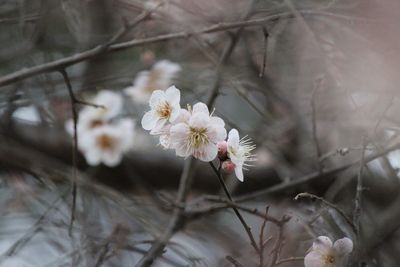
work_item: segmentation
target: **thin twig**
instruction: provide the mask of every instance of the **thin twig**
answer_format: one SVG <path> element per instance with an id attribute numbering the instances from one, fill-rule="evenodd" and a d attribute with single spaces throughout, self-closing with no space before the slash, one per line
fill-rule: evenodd
<path id="1" fill-rule="evenodd" d="M 262 224 L 259 236 L 259 246 L 260 250 L 259 259 L 259 266 L 262 267 L 264 266 L 264 249 L 266 244 L 264 241 L 264 237 L 265 229 L 267 221 L 267 219 L 264 219 Z M 268 215 L 269 208 L 267 205 L 266 209 L 265 214 Z"/>
<path id="2" fill-rule="evenodd" d="M 244 219 L 238 210 L 235 206 L 231 207 L 236 215 L 243 226 L 250 240 L 251 244 L 257 253 L 258 255 L 260 252 L 260 250 L 251 231 L 251 229 L 245 221 Z M 233 200 L 223 179 L 221 173 L 220 169 L 218 170 L 211 161 L 210 164 L 213 170 L 217 176 L 220 183 L 229 201 L 233 202 Z"/>
<path id="3" fill-rule="evenodd" d="M 325 177 L 330 176 L 355 166 L 360 163 L 360 159 L 352 162 L 328 169 L 321 173 L 319 171 L 311 173 L 301 177 L 297 178 L 290 179 L 290 182 L 286 182 L 275 185 L 265 189 L 260 190 L 247 194 L 241 196 L 235 199 L 236 202 L 242 202 L 246 201 L 277 192 L 281 192 L 285 190 L 296 188 L 300 185 L 306 184 L 318 179 Z M 368 163 L 389 153 L 396 150 L 400 149 L 400 143 L 397 143 L 383 150 L 368 156 L 364 158 L 364 163 Z"/>
<path id="4" fill-rule="evenodd" d="M 263 54 L 261 66 L 259 74 L 259 77 L 262 78 L 264 76 L 266 64 L 267 55 L 267 51 L 268 39 L 269 35 L 267 30 L 264 26 L 262 29 L 263 33 Z"/>
<path id="5" fill-rule="evenodd" d="M 317 128 L 316 115 L 316 103 L 315 96 L 321 85 L 323 80 L 320 78 L 315 81 L 315 85 L 314 89 L 312 93 L 311 101 L 312 117 L 312 131 L 313 143 L 314 141 L 317 156 L 317 160 L 321 158 L 322 154 L 318 138 Z M 322 172 L 323 168 L 323 162 L 321 161 L 317 161 L 319 171 Z"/>
<path id="6" fill-rule="evenodd" d="M 180 207 L 176 207 L 165 231 L 153 245 L 150 249 L 137 264 L 136 267 L 141 267 L 150 266 L 157 257 L 161 254 L 168 242 L 175 232 L 179 230 L 183 226 L 185 217 L 184 209 Z M 185 163 L 181 176 L 177 199 L 176 200 L 177 203 L 184 203 L 191 187 L 191 182 L 194 172 L 194 168 L 195 161 L 193 157 L 190 157 Z"/>
<path id="7" fill-rule="evenodd" d="M 70 98 L 72 114 L 73 124 L 73 141 L 72 162 L 73 166 L 72 189 L 72 199 L 71 216 L 69 228 L 69 235 L 72 236 L 72 229 L 75 218 L 77 187 L 76 181 L 77 179 L 77 166 L 78 144 L 78 136 L 77 129 L 78 117 L 78 113 L 76 105 L 77 101 L 73 91 L 72 86 L 67 73 L 65 70 L 61 70 L 60 72 L 62 75 L 66 84 Z"/>
<path id="8" fill-rule="evenodd" d="M 363 184 L 362 177 L 363 173 L 363 169 L 365 162 L 365 150 L 367 142 L 367 139 L 364 135 L 362 139 L 362 144 L 363 148 L 361 152 L 361 157 L 359 169 L 357 177 L 357 184 L 355 200 L 355 205 L 353 217 L 353 222 L 355 226 L 357 239 L 356 258 L 358 259 L 361 253 L 360 244 L 361 246 L 360 233 L 360 222 L 361 212 L 362 198 Z"/>
<path id="9" fill-rule="evenodd" d="M 289 257 L 291 258 L 282 259 L 278 261 L 277 261 L 275 265 L 278 266 L 278 265 L 290 262 L 297 261 L 304 261 L 304 257 Z"/>
<path id="10" fill-rule="evenodd" d="M 352 221 L 345 213 L 341 208 L 334 204 L 328 201 L 323 198 L 310 193 L 306 193 L 308 192 L 304 193 L 301 193 L 297 195 L 294 199 L 297 200 L 300 198 L 305 197 L 313 199 L 316 199 L 320 201 L 327 206 L 337 211 L 349 225 L 352 229 L 355 234 L 356 232 L 356 228 Z"/>
<path id="11" fill-rule="evenodd" d="M 244 266 L 231 256 L 230 257 L 229 255 L 225 257 L 226 259 L 227 260 L 231 263 L 236 267 L 244 267 Z"/>
<path id="12" fill-rule="evenodd" d="M 283 241 L 283 225 L 280 227 L 279 227 L 277 240 L 276 241 L 271 253 L 272 255 L 271 261 L 269 267 L 273 267 L 276 266 L 276 262 L 277 262 L 282 245 Z"/>
<path id="13" fill-rule="evenodd" d="M 59 70 L 67 67 L 95 57 L 104 52 L 105 53 L 114 52 L 151 43 L 161 42 L 170 40 L 190 38 L 192 36 L 208 34 L 226 31 L 232 29 L 257 26 L 262 25 L 267 22 L 277 20 L 283 17 L 292 18 L 293 16 L 291 12 L 283 12 L 281 13 L 272 15 L 256 19 L 251 19 L 238 22 L 226 23 L 220 22 L 201 30 L 195 31 L 185 31 L 173 33 L 169 33 L 147 38 L 133 40 L 110 45 L 107 49 L 103 51 L 103 45 L 100 45 L 92 49 L 70 56 L 57 60 L 39 65 L 29 68 L 25 68 L 7 75 L 0 77 L 0 87 L 37 75 L 48 72 L 59 71 Z M 323 15 L 318 12 L 310 10 L 304 10 L 299 12 L 308 15 Z"/>

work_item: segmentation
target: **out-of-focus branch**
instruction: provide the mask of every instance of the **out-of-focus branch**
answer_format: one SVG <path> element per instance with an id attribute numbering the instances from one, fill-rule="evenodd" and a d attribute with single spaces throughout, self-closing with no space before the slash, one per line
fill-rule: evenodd
<path id="1" fill-rule="evenodd" d="M 240 202 L 246 201 L 274 193 L 279 192 L 297 187 L 308 183 L 321 178 L 336 174 L 340 172 L 360 164 L 361 158 L 352 162 L 335 167 L 324 170 L 320 173 L 319 171 L 311 173 L 301 177 L 291 180 L 288 182 L 281 183 L 271 187 L 253 192 L 248 194 L 243 195 L 235 199 L 235 201 Z M 395 150 L 400 149 L 400 143 L 397 143 L 391 146 L 390 146 L 383 150 L 368 156 L 364 160 L 364 164 L 365 164 L 383 156 Z"/>
<path id="2" fill-rule="evenodd" d="M 218 23 L 216 24 L 201 30 L 189 32 L 185 31 L 173 33 L 164 34 L 152 37 L 134 40 L 110 45 L 104 50 L 104 45 L 99 45 L 94 48 L 77 54 L 29 68 L 25 68 L 10 74 L 0 77 L 0 87 L 44 73 L 58 71 L 70 66 L 95 57 L 103 53 L 114 52 L 146 44 L 172 40 L 189 38 L 193 36 L 221 32 L 233 29 L 257 26 L 262 25 L 267 22 L 276 20 L 283 17 L 291 18 L 293 16 L 291 12 L 284 12 L 272 15 L 261 18 L 229 23 Z M 323 15 L 319 12 L 310 10 L 298 11 L 305 15 Z"/>
<path id="3" fill-rule="evenodd" d="M 334 204 L 328 201 L 321 197 L 317 196 L 313 194 L 307 193 L 300 193 L 293 199 L 297 200 L 300 198 L 305 198 L 305 197 L 313 199 L 316 199 L 320 201 L 327 206 L 337 211 L 344 219 L 347 222 L 354 232 L 355 234 L 357 230 L 355 226 L 351 219 L 347 216 L 343 210 Z"/>

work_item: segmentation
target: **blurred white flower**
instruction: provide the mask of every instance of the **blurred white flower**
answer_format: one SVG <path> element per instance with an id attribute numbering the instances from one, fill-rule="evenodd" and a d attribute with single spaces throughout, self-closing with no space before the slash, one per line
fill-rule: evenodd
<path id="1" fill-rule="evenodd" d="M 113 167 L 117 165 L 121 162 L 123 154 L 129 150 L 133 146 L 134 130 L 134 122 L 130 119 L 120 119 L 117 123 L 111 124 L 105 124 L 95 128 L 91 131 L 84 132 L 79 139 L 79 148 L 83 153 L 88 164 L 94 166 L 104 163 L 106 166 Z"/>
<path id="2" fill-rule="evenodd" d="M 238 131 L 236 129 L 232 129 L 229 133 L 227 143 L 227 154 L 232 163 L 236 166 L 234 168 L 236 176 L 242 183 L 244 179 L 243 172 L 244 166 L 250 166 L 245 162 L 254 161 L 255 159 L 251 152 L 255 149 L 255 145 L 253 145 L 250 139 L 244 138 L 240 139 Z"/>
<path id="3" fill-rule="evenodd" d="M 207 106 L 203 103 L 197 103 L 193 108 L 191 115 L 187 122 L 182 122 L 171 126 L 170 133 L 170 147 L 175 149 L 178 156 L 187 157 L 191 155 L 200 160 L 207 162 L 212 161 L 217 155 L 217 143 L 224 140 L 226 136 L 225 124 L 223 120 L 218 117 L 210 116 Z"/>
<path id="4" fill-rule="evenodd" d="M 98 93 L 90 102 L 95 104 L 103 106 L 98 108 L 95 107 L 87 106 L 80 111 L 78 118 L 77 128 L 78 136 L 97 127 L 104 125 L 107 121 L 116 116 L 120 113 L 122 108 L 123 102 L 122 97 L 118 94 L 107 90 L 103 90 Z M 74 132 L 73 125 L 73 120 L 71 119 L 65 122 L 65 127 L 66 131 L 72 136 Z"/>
<path id="5" fill-rule="evenodd" d="M 151 130 L 150 134 L 160 134 L 160 133 L 167 122 L 174 122 L 178 117 L 180 113 L 180 92 L 175 86 L 171 86 L 165 91 L 157 90 L 152 93 L 149 103 L 151 110 L 146 113 L 143 117 L 141 122 L 142 126 L 145 130 Z"/>
<path id="6" fill-rule="evenodd" d="M 177 64 L 167 60 L 162 60 L 157 62 L 150 71 L 142 71 L 138 73 L 134 81 L 132 86 L 125 89 L 125 93 L 132 97 L 133 100 L 137 102 L 147 102 L 151 95 L 155 90 L 164 90 L 171 86 L 172 79 L 176 77 L 177 73 L 181 70 L 181 67 Z"/>
<path id="7" fill-rule="evenodd" d="M 353 248 L 353 243 L 351 239 L 347 238 L 343 238 L 338 240 L 333 244 L 329 238 L 325 236 L 319 236 L 313 243 L 313 245 L 310 251 L 306 256 L 304 262 L 306 267 L 345 267 L 348 255 L 352 252 Z"/>
<path id="8" fill-rule="evenodd" d="M 118 115 L 121 111 L 123 104 L 123 100 L 121 95 L 108 90 L 101 90 L 90 102 L 94 104 L 103 106 L 105 108 L 96 108 L 88 106 L 83 109 L 80 113 L 87 112 L 95 118 L 102 119 L 110 119 Z"/>

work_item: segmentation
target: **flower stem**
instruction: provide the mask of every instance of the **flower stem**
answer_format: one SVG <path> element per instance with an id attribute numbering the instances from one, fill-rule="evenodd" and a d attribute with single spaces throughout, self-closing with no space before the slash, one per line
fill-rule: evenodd
<path id="1" fill-rule="evenodd" d="M 250 240 L 251 244 L 259 255 L 260 251 L 260 250 L 251 231 L 251 229 L 245 221 L 239 211 L 236 207 L 233 206 L 231 207 L 241 223 L 246 231 L 247 234 Z M 217 169 L 214 164 L 211 161 L 210 164 L 213 170 L 217 176 L 220 183 L 227 197 L 230 201 L 234 203 L 234 202 L 221 174 L 221 166 Z"/>

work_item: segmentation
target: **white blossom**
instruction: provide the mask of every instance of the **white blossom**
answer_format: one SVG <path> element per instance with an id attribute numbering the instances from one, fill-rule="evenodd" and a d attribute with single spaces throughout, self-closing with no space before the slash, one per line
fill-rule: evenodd
<path id="1" fill-rule="evenodd" d="M 207 162 L 212 161 L 217 155 L 217 143 L 225 139 L 226 135 L 225 124 L 223 120 L 218 117 L 211 116 L 207 107 L 204 103 L 196 103 L 193 107 L 190 117 L 187 122 L 181 122 L 171 126 L 170 131 L 170 147 L 176 150 L 176 155 L 183 157 L 187 157 L 191 155 L 200 160 Z"/>
<path id="2" fill-rule="evenodd" d="M 188 122 L 190 117 L 190 113 L 189 111 L 185 109 L 181 109 L 178 117 L 173 123 L 167 124 L 159 131 L 160 139 L 159 137 L 160 144 L 162 147 L 166 149 L 171 148 L 170 135 L 170 130 L 173 125 L 179 123 L 186 123 Z"/>
<path id="3" fill-rule="evenodd" d="M 167 60 L 161 60 L 156 63 L 150 71 L 142 71 L 138 73 L 133 83 L 133 85 L 125 89 L 125 93 L 132 97 L 134 101 L 143 103 L 147 101 L 155 90 L 164 90 L 171 86 L 172 79 L 176 77 L 177 73 L 181 70 L 181 67 L 177 64 Z"/>
<path id="4" fill-rule="evenodd" d="M 167 122 L 174 122 L 179 116 L 181 108 L 180 107 L 180 92 L 175 86 L 171 86 L 165 91 L 157 90 L 152 93 L 149 103 L 151 110 L 146 113 L 143 117 L 141 122 L 142 126 L 145 130 L 151 130 L 150 134 L 160 134 L 160 133 Z"/>
<path id="5" fill-rule="evenodd" d="M 107 90 L 103 90 L 98 93 L 90 102 L 94 104 L 102 106 L 97 108 L 95 107 L 87 106 L 80 111 L 79 113 L 77 125 L 77 131 L 78 135 L 80 135 L 95 128 L 103 125 L 107 123 L 107 121 L 118 115 L 121 111 L 123 103 L 122 97 L 118 94 Z M 70 135 L 74 134 L 73 120 L 71 119 L 65 122 L 65 128 Z"/>
<path id="6" fill-rule="evenodd" d="M 227 154 L 232 163 L 235 165 L 234 171 L 237 178 L 243 183 L 244 178 L 243 173 L 244 166 L 249 166 L 247 162 L 255 160 L 251 152 L 256 148 L 252 143 L 250 139 L 244 138 L 240 139 L 238 131 L 236 129 L 232 129 L 229 133 L 227 143 Z"/>
<path id="7" fill-rule="evenodd" d="M 106 166 L 113 167 L 119 164 L 122 159 L 123 154 L 129 150 L 133 146 L 134 124 L 131 119 L 122 119 L 113 124 L 105 124 L 83 133 L 78 140 L 78 145 L 80 149 L 89 165 L 96 166 L 103 162 Z"/>
<path id="8" fill-rule="evenodd" d="M 319 236 L 313 243 L 313 245 L 310 251 L 306 256 L 304 262 L 306 267 L 345 267 L 348 256 L 353 250 L 353 244 L 352 240 L 346 237 L 338 240 L 333 244 L 329 237 L 323 236 Z"/>

